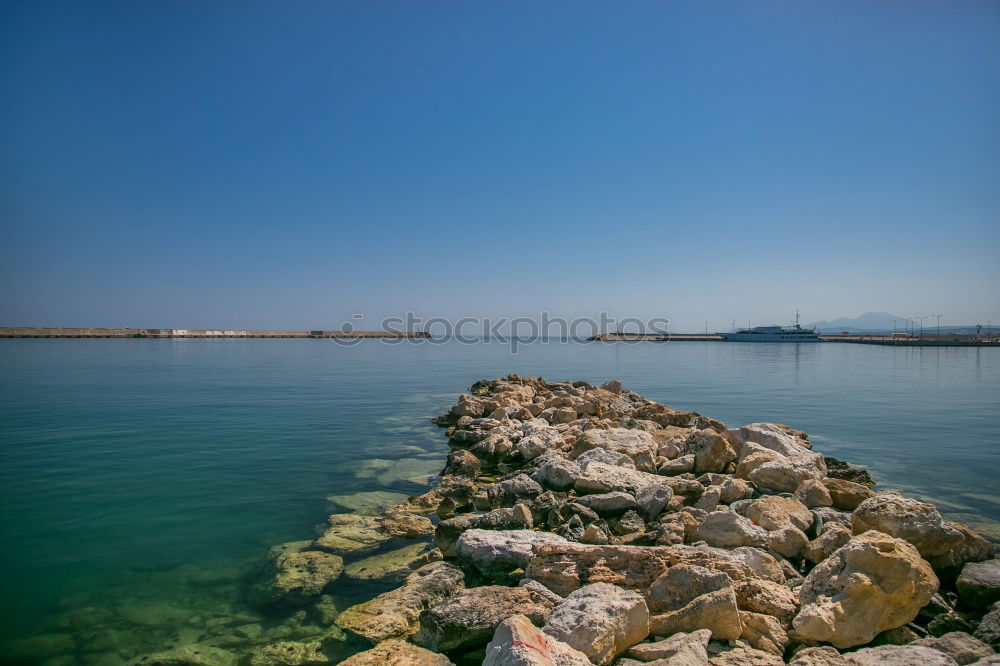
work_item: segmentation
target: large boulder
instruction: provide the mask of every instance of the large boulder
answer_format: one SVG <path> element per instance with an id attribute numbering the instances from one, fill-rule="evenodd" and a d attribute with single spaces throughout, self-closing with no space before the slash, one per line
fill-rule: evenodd
<path id="1" fill-rule="evenodd" d="M 500 531 L 472 529 L 463 533 L 457 541 L 456 550 L 458 557 L 471 563 L 481 572 L 487 575 L 500 575 L 508 573 L 515 569 L 527 567 L 532 555 L 534 546 L 540 544 L 564 544 L 569 543 L 565 538 L 552 533 L 527 530 L 506 530 Z"/>
<path id="2" fill-rule="evenodd" d="M 593 429 L 585 431 L 575 445 L 572 454 L 574 458 L 579 456 L 587 451 L 598 448 L 616 452 L 626 455 L 635 462 L 637 468 L 646 471 L 655 471 L 654 460 L 657 454 L 657 445 L 652 435 L 642 430 L 619 428 L 612 428 L 607 430 Z"/>
<path id="3" fill-rule="evenodd" d="M 944 575 L 950 580 L 958 575 L 965 564 L 969 562 L 979 562 L 993 558 L 995 554 L 996 546 L 964 524 L 957 522 L 948 522 L 947 525 L 959 531 L 963 538 L 962 542 L 942 555 L 928 558 L 931 565 L 939 572 L 939 576 Z"/>
<path id="4" fill-rule="evenodd" d="M 635 497 L 628 493 L 620 491 L 615 492 L 587 495 L 575 499 L 576 503 L 590 509 L 601 517 L 619 516 L 627 511 L 636 509 L 638 505 Z"/>
<path id="5" fill-rule="evenodd" d="M 484 586 L 464 590 L 444 601 L 420 613 L 419 629 L 412 639 L 414 643 L 437 652 L 484 645 L 489 642 L 499 624 L 513 615 L 524 615 L 537 625 L 545 622 L 554 606 L 551 597 L 529 587 Z"/>
<path id="6" fill-rule="evenodd" d="M 769 537 L 768 532 L 764 529 L 755 525 L 748 519 L 735 513 L 727 511 L 717 511 L 708 514 L 699 524 L 695 532 L 697 539 L 705 541 L 708 545 L 722 548 L 743 546 L 760 547 L 766 547 Z"/>
<path id="7" fill-rule="evenodd" d="M 869 531 L 855 537 L 812 570 L 804 581 L 799 594 L 802 609 L 793 620 L 793 630 L 800 640 L 826 642 L 841 649 L 870 642 L 879 632 L 901 626 L 911 621 L 937 590 L 938 581 L 931 567 L 908 542 L 879 532 Z"/>
<path id="8" fill-rule="evenodd" d="M 881 493 L 862 502 L 854 511 L 852 517 L 852 532 L 857 535 L 872 529 L 907 541 L 914 545 L 923 557 L 928 558 L 943 555 L 963 542 L 963 536 L 958 530 L 946 524 L 933 505 L 908 498 L 892 492 Z"/>
<path id="9" fill-rule="evenodd" d="M 487 646 L 483 666 L 593 666 L 585 654 L 537 629 L 528 618 L 522 615 L 514 615 L 501 623 L 497 628 L 492 640 Z"/>
<path id="10" fill-rule="evenodd" d="M 978 639 L 995 647 L 1000 648 L 1000 601 L 993 604 L 990 611 L 984 615 L 977 626 L 974 631 L 974 636 Z"/>
<path id="11" fill-rule="evenodd" d="M 453 666 L 452 662 L 446 657 L 409 643 L 397 640 L 387 640 L 378 644 L 373 648 L 354 655 L 340 662 L 340 666 Z"/>
<path id="12" fill-rule="evenodd" d="M 447 562 L 435 562 L 419 569 L 407 577 L 403 586 L 380 595 L 369 601 L 347 608 L 336 619 L 337 626 L 376 643 L 393 638 L 404 638 L 416 631 L 419 614 L 424 608 L 438 604 L 464 587 L 464 573 L 457 567 Z"/>
<path id="13" fill-rule="evenodd" d="M 971 562 L 965 565 L 956 582 L 960 600 L 963 605 L 973 608 L 985 608 L 1000 600 L 1000 560 L 993 559 L 982 562 Z"/>
<path id="14" fill-rule="evenodd" d="M 677 610 L 651 616 L 649 630 L 656 635 L 669 636 L 678 632 L 691 632 L 703 629 L 711 630 L 713 639 L 723 641 L 738 639 L 744 630 L 737 604 L 734 590 L 732 586 L 698 596 Z"/>
<path id="15" fill-rule="evenodd" d="M 542 486 L 557 491 L 565 491 L 571 489 L 582 472 L 577 463 L 558 456 L 554 456 L 545 461 L 535 472 L 531 474 L 531 478 Z"/>
<path id="16" fill-rule="evenodd" d="M 711 570 L 701 566 L 680 563 L 671 567 L 654 581 L 648 591 L 649 605 L 650 609 L 657 612 L 678 610 L 697 597 L 712 592 L 728 588 L 733 586 L 733 580 L 724 572 Z"/>
<path id="17" fill-rule="evenodd" d="M 833 507 L 838 510 L 853 511 L 864 501 L 876 495 L 868 486 L 859 483 L 835 478 L 827 478 L 822 481 L 830 495 Z"/>
<path id="18" fill-rule="evenodd" d="M 585 468 L 574 484 L 574 489 L 581 495 L 623 491 L 635 496 L 648 486 L 660 486 L 667 482 L 665 478 L 657 475 L 599 462 L 591 462 Z"/>
<path id="19" fill-rule="evenodd" d="M 531 511 L 523 504 L 518 504 L 512 507 L 494 509 L 484 514 L 474 515 L 461 515 L 441 521 L 435 528 L 434 537 L 434 544 L 447 556 L 455 555 L 457 542 L 462 534 L 470 529 L 489 530 L 529 530 L 533 525 L 533 517 Z"/>
<path id="20" fill-rule="evenodd" d="M 738 606 L 740 610 L 769 615 L 778 619 L 786 628 L 790 626 L 792 620 L 799 608 L 798 597 L 794 592 L 784 585 L 760 578 L 753 578 L 737 582 L 735 586 Z"/>
<path id="21" fill-rule="evenodd" d="M 319 596 L 327 585 L 337 579 L 344 570 L 343 559 L 336 555 L 320 551 L 306 550 L 311 544 L 307 541 L 283 544 L 272 548 L 257 582 L 249 590 L 248 596 L 251 603 L 259 606 L 276 605 L 300 605 L 310 602 Z"/>
<path id="22" fill-rule="evenodd" d="M 649 613 L 643 597 L 637 593 L 605 583 L 595 583 L 583 587 L 568 595 L 550 614 L 543 629 L 548 635 L 582 652 L 597 666 L 606 666 L 631 646 L 646 638 L 649 632 Z"/>

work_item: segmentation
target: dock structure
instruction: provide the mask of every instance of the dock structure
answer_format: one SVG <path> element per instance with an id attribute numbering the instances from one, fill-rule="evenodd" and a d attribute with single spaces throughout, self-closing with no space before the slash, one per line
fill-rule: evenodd
<path id="1" fill-rule="evenodd" d="M 347 332 L 340 330 L 264 330 L 242 329 L 178 329 L 156 328 L 74 328 L 52 327 L 0 327 L 0 338 L 352 338 L 374 338 L 378 339 L 397 338 L 429 338 L 431 334 L 424 332 L 356 331 Z"/>
<path id="2" fill-rule="evenodd" d="M 650 334 L 613 332 L 595 335 L 588 338 L 588 341 L 617 342 L 618 341 L 633 342 L 646 341 L 656 342 L 679 341 L 722 341 L 721 336 L 714 334 L 680 334 L 654 333 Z"/>

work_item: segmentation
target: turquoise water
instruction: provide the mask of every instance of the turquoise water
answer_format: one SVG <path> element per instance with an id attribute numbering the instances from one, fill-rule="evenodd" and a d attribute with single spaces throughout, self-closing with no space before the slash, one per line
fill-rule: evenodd
<path id="1" fill-rule="evenodd" d="M 1000 541 L 1000 431 L 995 423 L 1000 400 L 1000 350 L 978 348 L 898 348 L 841 344 L 785 345 L 686 342 L 627 344 L 538 343 L 521 346 L 515 356 L 503 344 L 385 344 L 374 340 L 346 348 L 326 340 L 0 340 L 0 521 L 4 583 L 0 612 L 0 640 L 44 635 L 26 648 L 56 664 L 116 664 L 138 651 L 197 640 L 208 621 L 244 628 L 218 640 L 237 650 L 273 634 L 301 638 L 321 630 L 300 618 L 258 616 L 239 602 L 242 575 L 270 544 L 309 538 L 332 509 L 325 497 L 367 490 L 422 493 L 427 473 L 438 470 L 446 454 L 445 437 L 427 419 L 445 410 L 473 380 L 510 373 L 600 381 L 620 376 L 627 387 L 675 407 L 695 410 L 734 425 L 755 421 L 778 421 L 807 431 L 819 451 L 864 465 L 884 484 L 935 502 L 946 515 L 970 523 Z M 340 608 L 383 589 L 346 583 L 333 594 Z"/>

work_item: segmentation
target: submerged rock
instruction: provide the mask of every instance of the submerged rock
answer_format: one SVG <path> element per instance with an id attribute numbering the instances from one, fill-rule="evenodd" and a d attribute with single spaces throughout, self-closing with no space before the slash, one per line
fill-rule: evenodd
<path id="1" fill-rule="evenodd" d="M 646 638 L 649 632 L 649 614 L 646 604 L 641 595 L 606 583 L 596 583 L 577 589 L 552 610 L 543 628 L 545 633 L 583 653 L 597 666 L 606 666 L 631 646 Z"/>
<path id="2" fill-rule="evenodd" d="M 868 643 L 881 631 L 901 626 L 911 621 L 937 590 L 939 583 L 930 566 L 909 542 L 874 531 L 869 531 L 855 537 L 809 573 L 800 591 L 801 610 L 792 622 L 795 635 L 804 640 L 827 642 L 840 649 Z"/>
<path id="3" fill-rule="evenodd" d="M 381 522 L 377 517 L 354 514 L 334 514 L 328 517 L 328 527 L 321 536 L 314 541 L 315 547 L 339 555 L 352 555 L 374 551 L 383 543 L 392 538 L 382 530 Z"/>
<path id="4" fill-rule="evenodd" d="M 139 656 L 127 661 L 127 666 L 235 666 L 237 660 L 234 654 L 220 648 L 197 644 L 188 644 L 164 651 Z"/>
<path id="5" fill-rule="evenodd" d="M 317 641 L 309 643 L 283 642 L 274 643 L 255 648 L 245 657 L 240 662 L 240 666 L 318 666 L 332 663 L 323 652 L 321 643 Z"/>
<path id="6" fill-rule="evenodd" d="M 310 542 L 292 542 L 271 549 L 268 561 L 260 575 L 260 580 L 249 589 L 248 594 L 251 603 L 261 606 L 278 604 L 293 605 L 300 605 L 308 603 L 316 599 L 327 585 L 338 578 L 343 571 L 343 559 L 326 552 L 306 550 Z"/>
<path id="7" fill-rule="evenodd" d="M 344 576 L 359 580 L 375 580 L 396 579 L 401 580 L 418 568 L 435 561 L 441 560 L 443 556 L 439 550 L 430 544 L 418 543 L 395 550 L 368 557 L 348 564 L 344 569 Z"/>
<path id="8" fill-rule="evenodd" d="M 448 658 L 412 644 L 397 640 L 386 640 L 371 649 L 358 653 L 340 662 L 340 666 L 454 666 Z"/>

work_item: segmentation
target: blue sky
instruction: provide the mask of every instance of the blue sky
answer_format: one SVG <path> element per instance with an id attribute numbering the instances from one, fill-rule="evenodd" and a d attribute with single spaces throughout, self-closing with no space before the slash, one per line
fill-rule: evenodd
<path id="1" fill-rule="evenodd" d="M 850 1 L 822 2 L 377 2 L 39 2 L 5 1 L 0 9 L 0 325 L 332 328 L 359 312 L 369 321 L 410 311 L 426 316 L 554 314 L 670 317 L 676 328 L 727 328 L 730 321 L 788 321 L 797 308 L 807 322 L 882 310 L 904 314 L 944 313 L 945 324 L 1000 320 L 1000 38 L 1000 4 L 993 2 Z"/>

